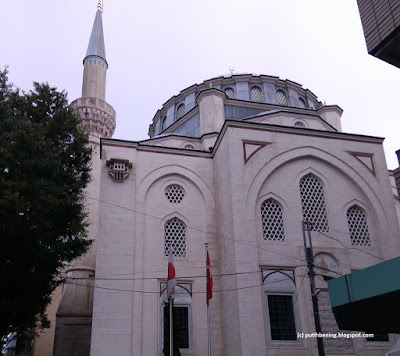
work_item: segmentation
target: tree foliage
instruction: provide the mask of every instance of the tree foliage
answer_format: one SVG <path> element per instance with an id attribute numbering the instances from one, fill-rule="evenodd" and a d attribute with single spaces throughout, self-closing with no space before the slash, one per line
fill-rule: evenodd
<path id="1" fill-rule="evenodd" d="M 78 129 L 79 120 L 69 107 L 65 92 L 60 92 L 46 84 L 34 83 L 34 90 L 27 93 L 22 92 L 9 84 L 6 69 L 0 71 L 0 270 L 2 281 L 2 291 L 0 295 L 0 337 L 14 331 L 20 332 L 32 327 L 48 327 L 49 323 L 45 313 L 46 307 L 50 301 L 50 295 L 59 282 L 59 276 L 63 263 L 71 261 L 84 253 L 91 244 L 86 238 L 86 217 L 84 205 L 84 189 L 89 181 L 91 150 L 88 145 L 88 137 Z"/>

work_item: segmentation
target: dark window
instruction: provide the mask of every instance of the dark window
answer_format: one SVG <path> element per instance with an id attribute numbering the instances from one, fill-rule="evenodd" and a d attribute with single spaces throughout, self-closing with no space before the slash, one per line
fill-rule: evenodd
<path id="1" fill-rule="evenodd" d="M 374 337 L 372 338 L 367 338 L 367 341 L 376 342 L 388 342 L 389 340 L 389 335 L 386 333 L 374 333 Z"/>
<path id="2" fill-rule="evenodd" d="M 174 311 L 173 312 L 177 322 L 178 328 L 178 344 L 179 348 L 189 348 L 189 318 L 188 307 L 173 307 Z M 169 307 L 165 305 L 164 310 L 164 338 L 169 338 Z"/>
<path id="3" fill-rule="evenodd" d="M 33 337 L 27 336 L 20 336 L 19 338 L 18 336 L 16 347 L 16 353 L 22 354 L 25 355 L 31 355 L 31 353 L 33 349 Z"/>
<path id="4" fill-rule="evenodd" d="M 293 307 L 293 303 L 292 296 L 278 295 L 268 295 L 268 303 L 269 315 L 271 331 L 271 336 L 272 340 L 297 340 L 296 330 L 295 323 Z"/>

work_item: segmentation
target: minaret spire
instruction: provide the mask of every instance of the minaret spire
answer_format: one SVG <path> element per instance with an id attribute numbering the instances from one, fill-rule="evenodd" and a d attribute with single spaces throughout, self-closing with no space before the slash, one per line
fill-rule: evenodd
<path id="1" fill-rule="evenodd" d="M 99 57 L 105 61 L 106 61 L 105 42 L 104 38 L 102 18 L 101 1 L 99 1 L 98 7 L 95 18 L 90 38 L 85 59 L 84 58 L 84 63 L 87 57 L 91 56 L 95 56 Z"/>
<path id="2" fill-rule="evenodd" d="M 108 67 L 108 63 L 106 59 L 105 43 L 103 30 L 102 11 L 102 0 L 98 0 L 97 10 L 86 54 L 83 60 L 84 70 L 82 88 L 82 97 L 70 104 L 78 112 L 81 117 L 83 126 L 87 129 L 90 134 L 103 137 L 111 137 L 115 129 L 115 111 L 109 104 L 105 102 L 106 84 L 106 75 Z"/>

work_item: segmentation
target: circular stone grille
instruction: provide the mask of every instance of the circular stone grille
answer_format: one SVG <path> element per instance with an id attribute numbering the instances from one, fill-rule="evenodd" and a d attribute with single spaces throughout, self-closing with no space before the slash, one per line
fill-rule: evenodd
<path id="1" fill-rule="evenodd" d="M 301 108 L 305 109 L 306 107 L 305 101 L 301 98 L 299 98 L 299 100 L 298 104 L 299 108 Z"/>
<path id="2" fill-rule="evenodd" d="M 286 95 L 282 90 L 278 90 L 276 93 L 276 98 L 278 106 L 279 105 L 286 106 L 288 105 Z"/>
<path id="3" fill-rule="evenodd" d="M 263 236 L 265 240 L 271 240 L 275 241 L 279 240 L 281 241 L 285 240 L 284 228 L 282 210 L 280 206 L 277 202 L 272 199 L 265 201 L 261 206 L 262 225 L 263 231 Z"/>
<path id="4" fill-rule="evenodd" d="M 181 203 L 185 195 L 185 192 L 181 186 L 177 185 L 169 185 L 165 190 L 165 195 L 171 204 L 172 203 Z"/>
<path id="5" fill-rule="evenodd" d="M 236 98 L 235 97 L 235 93 L 233 88 L 227 88 L 225 89 L 225 93 L 227 97 L 227 98 L 232 99 Z"/>
<path id="6" fill-rule="evenodd" d="M 326 207 L 324 195 L 323 188 L 318 178 L 311 174 L 309 174 L 301 179 L 300 184 L 300 190 L 302 206 L 303 216 L 304 221 L 310 223 L 310 231 L 318 231 L 322 232 L 329 231 Z"/>
<path id="7" fill-rule="evenodd" d="M 348 222 L 351 241 L 352 245 L 370 246 L 370 240 L 366 217 L 363 211 L 357 206 L 352 206 L 354 207 L 349 208 L 347 212 L 347 218 Z"/>
<path id="8" fill-rule="evenodd" d="M 182 104 L 178 106 L 177 113 L 177 119 L 182 118 L 180 117 L 184 116 L 185 112 L 185 106 L 186 105 Z"/>
<path id="9" fill-rule="evenodd" d="M 254 102 L 262 102 L 262 91 L 259 87 L 255 86 L 251 88 L 250 93 L 250 100 Z"/>
<path id="10" fill-rule="evenodd" d="M 165 227 L 165 255 L 168 256 L 170 246 L 172 249 L 172 254 L 177 257 L 186 257 L 186 226 L 184 222 L 176 217 L 166 222 Z"/>

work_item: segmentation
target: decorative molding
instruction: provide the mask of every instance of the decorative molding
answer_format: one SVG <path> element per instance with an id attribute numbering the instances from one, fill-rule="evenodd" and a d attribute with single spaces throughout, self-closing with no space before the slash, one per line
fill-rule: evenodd
<path id="1" fill-rule="evenodd" d="M 125 179 L 129 177 L 130 170 L 132 167 L 132 163 L 129 162 L 129 160 L 111 158 L 110 160 L 106 161 L 106 163 L 109 168 L 109 173 L 115 182 L 123 183 Z"/>
<path id="2" fill-rule="evenodd" d="M 243 140 L 243 146 L 244 162 L 245 164 L 259 151 L 263 148 L 271 144 L 270 143 L 264 142 L 249 141 Z"/>
<path id="3" fill-rule="evenodd" d="M 116 122 L 116 113 L 112 106 L 106 102 L 97 98 L 87 97 L 85 98 L 79 98 L 73 101 L 70 105 L 73 110 L 81 119 L 81 127 L 90 134 L 96 134 L 108 138 L 112 137 L 115 130 Z"/>
<path id="4" fill-rule="evenodd" d="M 360 162 L 375 176 L 376 176 L 375 168 L 373 158 L 373 154 L 366 153 L 348 152 L 349 153 Z"/>

